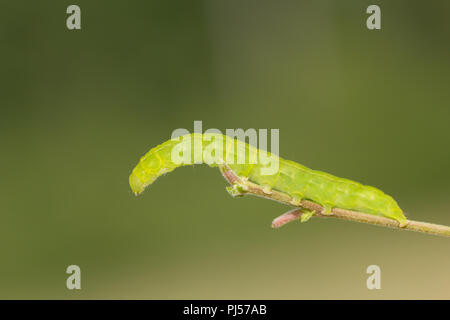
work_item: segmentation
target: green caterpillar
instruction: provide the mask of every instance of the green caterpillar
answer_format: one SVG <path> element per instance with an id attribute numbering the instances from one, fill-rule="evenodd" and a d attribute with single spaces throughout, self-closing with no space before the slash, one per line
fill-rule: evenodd
<path id="1" fill-rule="evenodd" d="M 358 211 L 374 215 L 378 215 L 397 220 L 401 226 L 405 226 L 408 221 L 396 201 L 392 197 L 373 187 L 364 185 L 347 179 L 337 177 L 327 173 L 310 169 L 293 161 L 283 159 L 238 140 L 219 134 L 204 134 L 194 133 L 170 140 L 152 149 L 142 157 L 137 165 L 133 170 L 129 178 L 130 187 L 137 196 L 160 176 L 171 171 L 180 166 L 196 163 L 206 163 L 213 167 L 225 164 L 238 176 L 261 186 L 269 191 L 273 189 L 289 195 L 292 199 L 292 203 L 299 203 L 303 198 L 320 204 L 324 208 L 322 214 L 329 214 L 332 208 L 339 208 Z M 258 160 L 265 153 L 269 159 L 278 161 L 278 170 L 268 175 L 270 162 Z M 195 146 L 202 145 L 197 151 L 204 153 L 210 152 L 210 159 L 201 159 L 196 152 L 192 153 L 192 141 Z M 189 157 L 185 157 L 183 163 L 174 160 L 174 156 L 177 152 L 188 153 Z M 242 152 L 245 152 L 245 158 L 249 161 L 242 162 Z"/>

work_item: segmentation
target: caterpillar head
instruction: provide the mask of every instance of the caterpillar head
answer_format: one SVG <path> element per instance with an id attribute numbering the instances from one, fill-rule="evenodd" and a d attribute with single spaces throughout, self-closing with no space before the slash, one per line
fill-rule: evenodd
<path id="1" fill-rule="evenodd" d="M 133 172 L 130 176 L 129 179 L 129 183 L 131 188 L 133 192 L 136 196 L 143 192 L 146 186 L 144 184 L 140 178 Z"/>

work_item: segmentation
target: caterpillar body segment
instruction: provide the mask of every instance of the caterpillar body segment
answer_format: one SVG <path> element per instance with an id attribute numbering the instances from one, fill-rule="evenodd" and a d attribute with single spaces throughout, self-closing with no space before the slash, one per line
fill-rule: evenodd
<path id="1" fill-rule="evenodd" d="M 160 176 L 173 170 L 178 167 L 195 163 L 205 163 L 213 167 L 225 163 L 233 172 L 237 176 L 244 180 L 248 180 L 263 187 L 265 192 L 270 193 L 272 189 L 285 193 L 292 197 L 292 203 L 299 203 L 303 198 L 321 204 L 324 209 L 322 214 L 331 213 L 332 208 L 339 208 L 358 211 L 390 218 L 398 221 L 402 227 L 407 221 L 402 211 L 394 199 L 377 188 L 360 184 L 351 180 L 337 177 L 327 173 L 310 169 L 298 163 L 280 158 L 273 154 L 256 148 L 244 142 L 217 133 L 205 134 L 194 133 L 170 140 L 152 149 L 142 157 L 130 176 L 129 180 L 132 191 L 136 194 L 140 193 Z M 185 162 L 175 161 L 174 156 L 179 152 L 189 155 L 184 158 Z M 237 196 L 241 192 L 237 189 L 229 189 L 230 194 Z M 277 161 L 277 170 L 268 170 L 274 161 Z"/>

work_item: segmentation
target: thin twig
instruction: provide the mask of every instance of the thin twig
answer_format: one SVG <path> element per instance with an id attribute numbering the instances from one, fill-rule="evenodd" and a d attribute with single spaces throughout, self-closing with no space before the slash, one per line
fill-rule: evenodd
<path id="1" fill-rule="evenodd" d="M 326 218 L 330 217 L 387 227 L 403 230 L 407 230 L 437 235 L 450 237 L 450 227 L 442 225 L 416 221 L 408 220 L 405 226 L 400 227 L 400 223 L 395 220 L 384 217 L 348 210 L 337 208 L 332 209 L 331 214 L 322 214 L 323 207 L 317 203 L 307 200 L 303 200 L 299 203 L 294 203 L 292 197 L 284 193 L 274 190 L 268 191 L 256 184 L 238 177 L 227 165 L 221 165 L 221 171 L 224 177 L 232 186 L 236 186 L 238 190 L 241 194 L 249 194 L 277 201 L 287 205 L 293 206 L 310 210 L 315 212 L 313 217 L 322 217 Z M 289 212 L 275 219 L 272 226 L 276 228 L 281 226 L 289 222 L 300 218 L 303 213 L 300 209 L 289 211 Z"/>

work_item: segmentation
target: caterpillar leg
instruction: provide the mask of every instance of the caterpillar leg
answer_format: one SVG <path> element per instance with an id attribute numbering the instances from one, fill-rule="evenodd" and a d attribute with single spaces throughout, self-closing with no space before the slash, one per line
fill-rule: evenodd
<path id="1" fill-rule="evenodd" d="M 227 185 L 226 190 L 232 197 L 239 197 L 243 196 L 243 194 L 237 190 L 234 186 L 228 186 Z"/>
<path id="2" fill-rule="evenodd" d="M 290 203 L 295 206 L 300 206 L 301 202 L 302 201 L 304 196 L 300 194 L 294 194 L 291 199 Z"/>
<path id="3" fill-rule="evenodd" d="M 265 194 L 272 194 L 272 187 L 268 185 L 264 185 L 263 184 L 262 189 Z"/>
<path id="4" fill-rule="evenodd" d="M 240 197 L 244 196 L 246 191 L 244 187 L 242 185 L 238 184 L 233 184 L 232 186 L 228 186 L 226 187 L 226 191 L 233 197 Z"/>
<path id="5" fill-rule="evenodd" d="M 227 181 L 232 185 L 227 187 L 226 188 L 227 192 L 233 197 L 240 197 L 244 195 L 248 190 L 248 188 L 246 184 L 245 184 L 247 180 L 248 179 L 237 176 L 224 162 L 222 165 L 219 165 L 219 169 L 222 174 Z"/>
<path id="6" fill-rule="evenodd" d="M 303 223 L 309 221 L 309 220 L 315 213 L 314 209 L 313 211 L 304 209 L 303 211 L 304 211 L 300 219 L 302 224 Z"/>
<path id="7" fill-rule="evenodd" d="M 331 210 L 332 212 L 332 207 L 329 205 L 325 204 L 324 206 L 323 204 L 323 208 L 321 212 L 322 215 L 330 215 L 332 214 Z"/>

